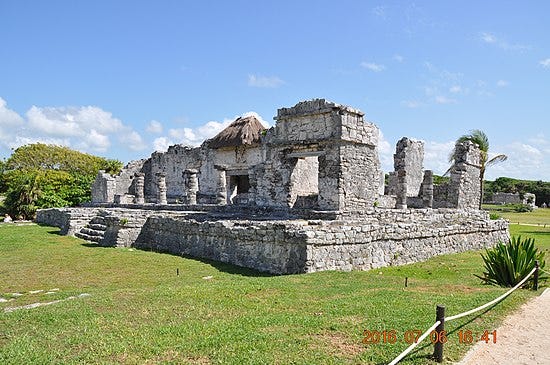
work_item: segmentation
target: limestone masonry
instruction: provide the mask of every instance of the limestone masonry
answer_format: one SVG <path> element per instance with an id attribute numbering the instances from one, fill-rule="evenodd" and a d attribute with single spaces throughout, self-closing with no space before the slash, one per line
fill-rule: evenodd
<path id="1" fill-rule="evenodd" d="M 39 210 L 37 222 L 61 227 L 63 234 L 72 234 L 104 246 L 128 246 L 216 260 L 278 274 L 311 272 L 323 270 L 361 270 L 420 261 L 435 255 L 491 246 L 509 238 L 507 221 L 490 219 L 485 211 L 479 211 L 479 148 L 468 141 L 456 146 L 458 155 L 448 184 L 434 186 L 432 172 L 423 169 L 424 143 L 404 138 L 398 142 L 394 159 L 394 171 L 390 172 L 387 184 L 381 171 L 377 148 L 379 131 L 375 125 L 365 121 L 362 111 L 320 99 L 297 103 L 294 107 L 278 109 L 275 127 L 267 129 L 254 117 L 240 117 L 216 136 L 195 148 L 179 145 L 171 146 L 166 153 L 154 152 L 150 158 L 131 162 L 115 177 L 100 171 L 92 187 L 92 204 L 88 207 Z"/>

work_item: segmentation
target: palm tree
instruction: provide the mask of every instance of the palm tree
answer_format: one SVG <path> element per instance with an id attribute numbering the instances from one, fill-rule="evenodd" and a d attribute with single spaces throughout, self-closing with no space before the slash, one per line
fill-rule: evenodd
<path id="1" fill-rule="evenodd" d="M 483 200 L 484 176 L 487 167 L 491 166 L 497 163 L 507 160 L 507 156 L 504 154 L 499 154 L 489 159 L 488 153 L 489 149 L 489 141 L 487 135 L 483 131 L 475 129 L 477 130 L 471 130 L 469 134 L 463 135 L 457 139 L 456 144 L 468 141 L 472 142 L 478 146 L 480 150 L 480 196 L 479 209 L 481 209 L 481 205 Z M 454 163 L 456 159 L 456 152 L 457 154 L 456 147 L 449 157 L 449 162 Z"/>

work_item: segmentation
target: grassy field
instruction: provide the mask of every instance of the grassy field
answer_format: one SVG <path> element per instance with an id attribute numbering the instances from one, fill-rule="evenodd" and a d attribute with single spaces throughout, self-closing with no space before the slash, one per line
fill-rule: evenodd
<path id="1" fill-rule="evenodd" d="M 522 213 L 510 211 L 506 206 L 496 205 L 492 205 L 484 204 L 483 207 L 493 213 L 495 213 L 508 220 L 512 223 L 523 224 L 531 224 L 543 226 L 550 227 L 550 209 L 546 208 L 547 209 L 536 209 L 531 212 L 526 212 Z"/>
<path id="2" fill-rule="evenodd" d="M 408 346 L 404 341 L 405 331 L 428 328 L 435 320 L 435 304 L 444 304 L 449 316 L 476 307 L 502 294 L 506 289 L 482 285 L 472 274 L 482 272 L 482 261 L 478 252 L 440 256 L 423 263 L 374 270 L 367 272 L 325 272 L 302 275 L 271 276 L 225 264 L 130 249 L 100 248 L 71 237 L 59 236 L 57 229 L 37 226 L 0 225 L 0 297 L 14 300 L 0 304 L 0 364 L 81 364 L 86 363 L 163 364 L 386 364 Z M 458 329 L 469 330 L 477 334 L 496 328 L 505 315 L 515 310 L 528 299 L 540 293 L 521 289 L 482 315 L 466 317 L 447 324 L 449 342 L 445 346 L 445 359 L 458 360 L 470 347 L 458 341 Z M 550 250 L 550 228 L 512 225 L 512 233 L 536 237 L 538 247 Z M 362 343 L 364 331 L 396 330 L 398 342 L 366 345 Z M 426 364 L 433 349 L 431 344 L 425 342 L 401 363 L 408 364 Z M 91 295 L 38 308 L 5 312 L 5 308 L 63 299 L 83 293 Z M 53 294 L 28 292 L 55 289 Z M 407 276 L 408 288 L 403 286 Z"/>

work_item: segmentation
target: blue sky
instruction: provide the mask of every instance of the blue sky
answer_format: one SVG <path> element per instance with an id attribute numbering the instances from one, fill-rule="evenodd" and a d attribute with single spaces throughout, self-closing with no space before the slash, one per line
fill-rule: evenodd
<path id="1" fill-rule="evenodd" d="M 511 2 L 507 1 L 271 1 L 59 1 L 0 0 L 0 158 L 8 157 L 13 147 L 36 141 L 62 144 L 87 152 L 127 161 L 150 156 L 151 152 L 175 143 L 199 144 L 204 138 L 211 137 L 236 117 L 253 111 L 271 125 L 277 108 L 292 106 L 303 99 L 324 98 L 361 109 L 382 131 L 380 151 L 384 171 L 392 170 L 392 154 L 396 141 L 404 135 L 426 141 L 425 167 L 442 174 L 447 166 L 446 158 L 456 138 L 472 129 L 483 129 L 490 138 L 492 151 L 508 153 L 509 160 L 488 170 L 487 178 L 503 176 L 550 181 L 550 1 Z"/>

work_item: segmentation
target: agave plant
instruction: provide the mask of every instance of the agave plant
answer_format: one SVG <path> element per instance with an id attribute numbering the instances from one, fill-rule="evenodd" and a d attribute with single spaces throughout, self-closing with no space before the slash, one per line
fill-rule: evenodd
<path id="1" fill-rule="evenodd" d="M 473 274 L 487 284 L 511 287 L 519 283 L 535 266 L 535 261 L 538 260 L 540 269 L 544 268 L 545 264 L 544 258 L 545 253 L 536 249 L 534 238 L 527 238 L 522 240 L 521 236 L 513 237 L 508 244 L 500 242 L 494 248 L 490 248 L 481 254 L 484 261 L 484 267 L 485 271 L 482 276 Z M 525 283 L 524 287 L 530 286 L 534 280 L 532 275 Z M 547 278 L 541 270 L 539 273 L 539 280 L 546 280 Z"/>

